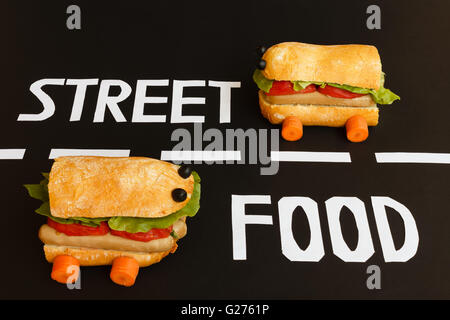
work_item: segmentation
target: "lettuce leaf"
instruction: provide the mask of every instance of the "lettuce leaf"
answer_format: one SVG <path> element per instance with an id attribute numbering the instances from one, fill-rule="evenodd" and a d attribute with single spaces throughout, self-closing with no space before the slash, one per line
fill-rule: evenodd
<path id="1" fill-rule="evenodd" d="M 380 87 L 378 90 L 355 87 L 347 85 L 329 84 L 331 86 L 343 89 L 350 91 L 354 93 L 365 94 L 370 94 L 375 102 L 375 103 L 384 105 L 388 104 L 392 104 L 396 100 L 400 100 L 400 97 L 388 89 L 384 88 L 385 75 L 383 72 L 380 82 Z"/>
<path id="2" fill-rule="evenodd" d="M 102 221 L 106 221 L 110 218 L 85 218 L 81 217 L 67 218 L 61 218 L 52 216 L 51 213 L 49 203 L 50 202 L 46 201 L 37 209 L 34 211 L 39 214 L 47 217 L 59 223 L 64 224 L 71 224 L 76 223 L 81 224 L 87 226 L 95 227 L 99 226 Z"/>
<path id="3" fill-rule="evenodd" d="M 140 232 L 147 232 L 153 228 L 169 228 L 174 222 L 182 217 L 187 216 L 192 217 L 196 214 L 200 207 L 200 183 L 201 179 L 196 172 L 192 172 L 194 179 L 194 189 L 190 200 L 183 208 L 167 216 L 159 218 L 147 218 L 125 217 L 111 217 L 108 222 L 110 228 L 115 230 L 133 233 Z"/>
<path id="4" fill-rule="evenodd" d="M 52 217 L 49 204 L 48 183 L 48 173 L 43 173 L 44 179 L 38 184 L 28 184 L 24 185 L 31 197 L 43 201 L 42 205 L 34 211 L 39 214 L 47 217 L 59 223 L 66 224 L 78 223 L 87 226 L 98 227 L 102 221 L 107 221 L 111 229 L 133 233 L 140 232 L 147 232 L 153 228 L 166 228 L 172 225 L 175 221 L 184 216 L 194 216 L 200 208 L 200 178 L 196 172 L 192 172 L 194 179 L 194 189 L 191 198 L 186 206 L 174 213 L 162 218 L 145 218 L 123 217 L 113 217 L 91 218 L 78 217 L 64 218 Z"/>
<path id="5" fill-rule="evenodd" d="M 312 84 L 318 85 L 319 86 L 323 88 L 326 86 L 326 83 L 322 82 L 303 81 L 302 81 L 290 81 L 294 84 L 293 85 L 294 90 L 299 91 L 304 89 L 308 86 Z"/>
<path id="6" fill-rule="evenodd" d="M 273 82 L 273 80 L 270 80 L 264 77 L 262 74 L 261 70 L 257 69 L 256 69 L 253 74 L 253 79 L 256 84 L 257 84 L 258 88 L 267 93 L 269 92 L 272 86 Z"/>
<path id="7" fill-rule="evenodd" d="M 375 103 L 384 105 L 388 104 L 392 104 L 396 100 L 400 100 L 400 97 L 388 89 L 384 87 L 384 81 L 385 75 L 383 72 L 380 81 L 381 82 L 379 90 L 370 89 L 346 85 L 342 85 L 333 83 L 320 82 L 308 81 L 292 81 L 294 90 L 299 91 L 304 89 L 308 86 L 312 84 L 318 85 L 323 88 L 327 85 L 342 89 L 347 90 L 354 93 L 365 94 L 370 94 L 372 97 Z M 273 84 L 273 80 L 266 79 L 262 74 L 260 70 L 256 69 L 253 76 L 253 79 L 259 88 L 265 92 L 269 92 Z"/>

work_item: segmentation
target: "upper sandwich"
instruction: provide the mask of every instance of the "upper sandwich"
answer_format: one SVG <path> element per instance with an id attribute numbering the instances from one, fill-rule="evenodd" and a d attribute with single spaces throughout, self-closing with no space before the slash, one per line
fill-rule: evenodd
<path id="1" fill-rule="evenodd" d="M 119 158 L 97 157 L 60 157 L 55 160 L 49 175 L 45 174 L 40 184 L 26 185 L 31 196 L 44 202 L 36 212 L 49 218 L 47 224 L 42 226 L 39 232 L 39 237 L 45 243 L 44 250 L 48 261 L 52 262 L 55 257 L 62 254 L 68 254 L 77 258 L 81 265 L 94 265 L 111 264 L 116 257 L 125 255 L 135 258 L 142 267 L 156 262 L 176 248 L 176 241 L 186 234 L 186 217 L 195 215 L 199 209 L 200 191 L 200 177 L 188 167 L 180 166 L 154 159 L 139 157 Z"/>
<path id="2" fill-rule="evenodd" d="M 297 111 L 291 109 L 293 115 L 301 116 L 304 125 L 343 126 L 348 118 L 356 112 L 366 115 L 367 125 L 376 125 L 378 121 L 378 109 L 376 104 L 390 104 L 400 97 L 384 87 L 384 76 L 378 51 L 374 46 L 366 45 L 338 45 L 330 46 L 316 45 L 294 42 L 287 42 L 275 45 L 269 48 L 262 57 L 263 63 L 253 74 L 253 78 L 260 90 L 260 104 L 264 115 L 273 123 L 281 123 L 286 115 L 277 106 L 299 107 Z M 324 109 L 311 110 L 302 108 L 312 106 L 327 107 Z M 329 109 L 334 106 L 338 109 Z M 350 107 L 355 109 L 342 109 Z"/>

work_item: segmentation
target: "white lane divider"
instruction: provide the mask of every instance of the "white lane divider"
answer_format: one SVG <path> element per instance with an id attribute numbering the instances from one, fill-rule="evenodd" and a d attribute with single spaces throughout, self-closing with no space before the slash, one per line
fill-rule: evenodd
<path id="1" fill-rule="evenodd" d="M 206 151 L 188 150 L 184 150 L 174 151 L 163 150 L 161 153 L 161 160 L 168 161 L 241 161 L 241 155 L 240 151 L 227 151 L 223 150 L 217 151 Z"/>
<path id="2" fill-rule="evenodd" d="M 51 149 L 49 156 L 49 159 L 53 159 L 62 156 L 97 156 L 118 157 L 128 157 L 130 154 L 130 149 Z"/>
<path id="3" fill-rule="evenodd" d="M 286 151 L 271 151 L 271 161 L 288 162 L 324 162 L 347 163 L 351 163 L 351 157 L 349 152 L 308 152 Z"/>
<path id="4" fill-rule="evenodd" d="M 20 160 L 23 159 L 26 149 L 0 149 L 0 159 L 4 160 L 11 159 L 16 159 Z"/>
<path id="5" fill-rule="evenodd" d="M 351 163 L 351 156 L 349 152 L 325 152 L 271 151 L 271 161 L 288 162 L 312 162 Z M 208 151 L 186 150 L 181 151 L 163 150 L 161 153 L 161 160 L 170 161 L 241 161 L 241 152 L 224 150 L 218 151 Z M 450 164 L 450 153 L 426 153 L 404 152 L 377 152 L 375 156 L 377 163 L 413 163 L 436 164 Z M 49 159 L 53 159 L 62 156 L 97 156 L 120 157 L 126 157 L 130 156 L 130 149 L 61 149 L 55 148 L 50 150 Z M 0 149 L 0 160 L 9 159 L 22 160 L 27 149 L 9 148 Z"/>
<path id="6" fill-rule="evenodd" d="M 375 153 L 376 161 L 379 163 L 419 163 L 442 164 L 450 164 L 450 153 L 423 153 L 401 152 L 382 152 L 378 153 Z"/>

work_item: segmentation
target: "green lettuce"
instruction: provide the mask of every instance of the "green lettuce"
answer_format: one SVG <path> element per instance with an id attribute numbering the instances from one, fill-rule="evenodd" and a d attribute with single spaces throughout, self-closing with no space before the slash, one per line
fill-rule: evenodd
<path id="1" fill-rule="evenodd" d="M 52 216 L 50 210 L 49 201 L 45 201 L 37 210 L 36 208 L 35 212 L 41 215 L 46 216 L 51 219 L 59 223 L 64 224 L 71 224 L 76 223 L 81 224 L 86 226 L 97 227 L 99 226 L 102 221 L 106 221 L 110 218 L 104 217 L 106 218 L 85 218 L 81 217 L 65 218 L 61 218 Z"/>
<path id="2" fill-rule="evenodd" d="M 365 94 L 370 94 L 375 103 L 384 105 L 388 104 L 392 104 L 396 100 L 400 100 L 400 97 L 388 89 L 384 87 L 384 83 L 385 75 L 386 74 L 382 73 L 380 88 L 377 90 L 338 84 L 332 83 L 321 82 L 307 81 L 292 81 L 294 90 L 299 91 L 305 89 L 308 85 L 314 84 L 319 86 L 323 88 L 327 85 L 342 89 L 347 90 L 354 93 Z M 253 79 L 259 88 L 267 93 L 272 88 L 273 80 L 268 79 L 263 76 L 260 70 L 256 69 L 253 75 Z"/>
<path id="3" fill-rule="evenodd" d="M 125 217 L 111 217 L 108 222 L 110 228 L 115 230 L 133 233 L 140 232 L 147 232 L 153 228 L 167 228 L 173 224 L 177 220 L 185 216 L 194 217 L 200 207 L 200 178 L 196 172 L 192 172 L 194 179 L 194 189 L 190 200 L 183 208 L 167 216 L 159 218 L 147 218 Z"/>
<path id="4" fill-rule="evenodd" d="M 261 71 L 262 70 L 256 69 L 253 74 L 253 79 L 254 81 L 260 89 L 267 93 L 269 92 L 273 84 L 273 80 L 270 80 L 264 77 Z"/>
<path id="5" fill-rule="evenodd" d="M 66 224 L 78 223 L 83 225 L 95 227 L 99 226 L 102 221 L 108 221 L 109 228 L 120 231 L 126 231 L 131 233 L 142 232 L 147 232 L 153 228 L 166 228 L 172 225 L 178 219 L 185 216 L 194 216 L 200 208 L 200 178 L 196 172 L 192 172 L 194 179 L 194 189 L 191 197 L 186 206 L 176 212 L 161 218 L 145 218 L 123 217 L 86 218 L 81 217 L 63 218 L 54 217 L 51 214 L 49 203 L 48 184 L 48 173 L 42 173 L 44 179 L 38 184 L 28 184 L 24 185 L 31 197 L 43 201 L 42 205 L 34 211 L 39 214 L 47 217 L 59 223 Z"/>

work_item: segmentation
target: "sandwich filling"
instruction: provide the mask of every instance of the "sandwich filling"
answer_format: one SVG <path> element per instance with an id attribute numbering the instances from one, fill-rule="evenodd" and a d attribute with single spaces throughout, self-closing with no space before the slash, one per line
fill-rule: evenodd
<path id="1" fill-rule="evenodd" d="M 30 196 L 44 202 L 35 212 L 48 218 L 47 224 L 43 225 L 39 232 L 39 237 L 45 244 L 111 250 L 143 252 L 150 253 L 170 250 L 174 245 L 177 239 L 184 237 L 187 231 L 185 220 L 187 216 L 191 217 L 195 215 L 199 209 L 200 193 L 200 178 L 196 172 L 192 172 L 194 179 L 194 186 L 192 196 L 185 206 L 176 212 L 160 218 L 149 218 L 118 216 L 97 218 L 74 217 L 68 218 L 53 217 L 49 205 L 49 195 L 48 191 L 49 173 L 43 173 L 44 179 L 38 184 L 25 185 Z"/>
<path id="2" fill-rule="evenodd" d="M 291 104 L 314 105 L 332 105 L 336 106 L 359 107 L 368 107 L 375 106 L 375 102 L 373 100 L 370 95 L 365 95 L 353 98 L 341 98 L 330 96 L 323 94 L 318 91 L 306 93 L 299 93 L 279 95 L 265 95 L 265 100 L 271 104 Z"/>
<path id="3" fill-rule="evenodd" d="M 262 70 L 256 69 L 253 75 L 253 79 L 259 89 L 263 91 L 268 102 L 272 104 L 290 104 L 313 105 L 326 105 L 352 107 L 371 107 L 377 104 L 391 104 L 396 100 L 400 99 L 400 97 L 388 89 L 384 88 L 384 73 L 380 80 L 380 88 L 377 90 L 365 88 L 355 87 L 343 84 L 337 84 L 333 83 L 304 81 L 300 80 L 296 81 L 278 81 L 265 78 L 261 71 Z"/>
<path id="4" fill-rule="evenodd" d="M 39 231 L 39 239 L 45 244 L 52 245 L 76 247 L 110 250 L 141 252 L 150 253 L 168 251 L 175 245 L 176 240 L 185 236 L 187 232 L 187 228 L 184 219 L 180 219 L 175 222 L 171 228 L 172 231 L 161 237 L 153 237 L 151 240 L 147 241 L 134 240 L 129 238 L 114 234 L 114 230 L 111 230 L 105 234 L 101 235 L 81 235 L 75 236 L 60 232 L 48 224 L 44 224 Z"/>

